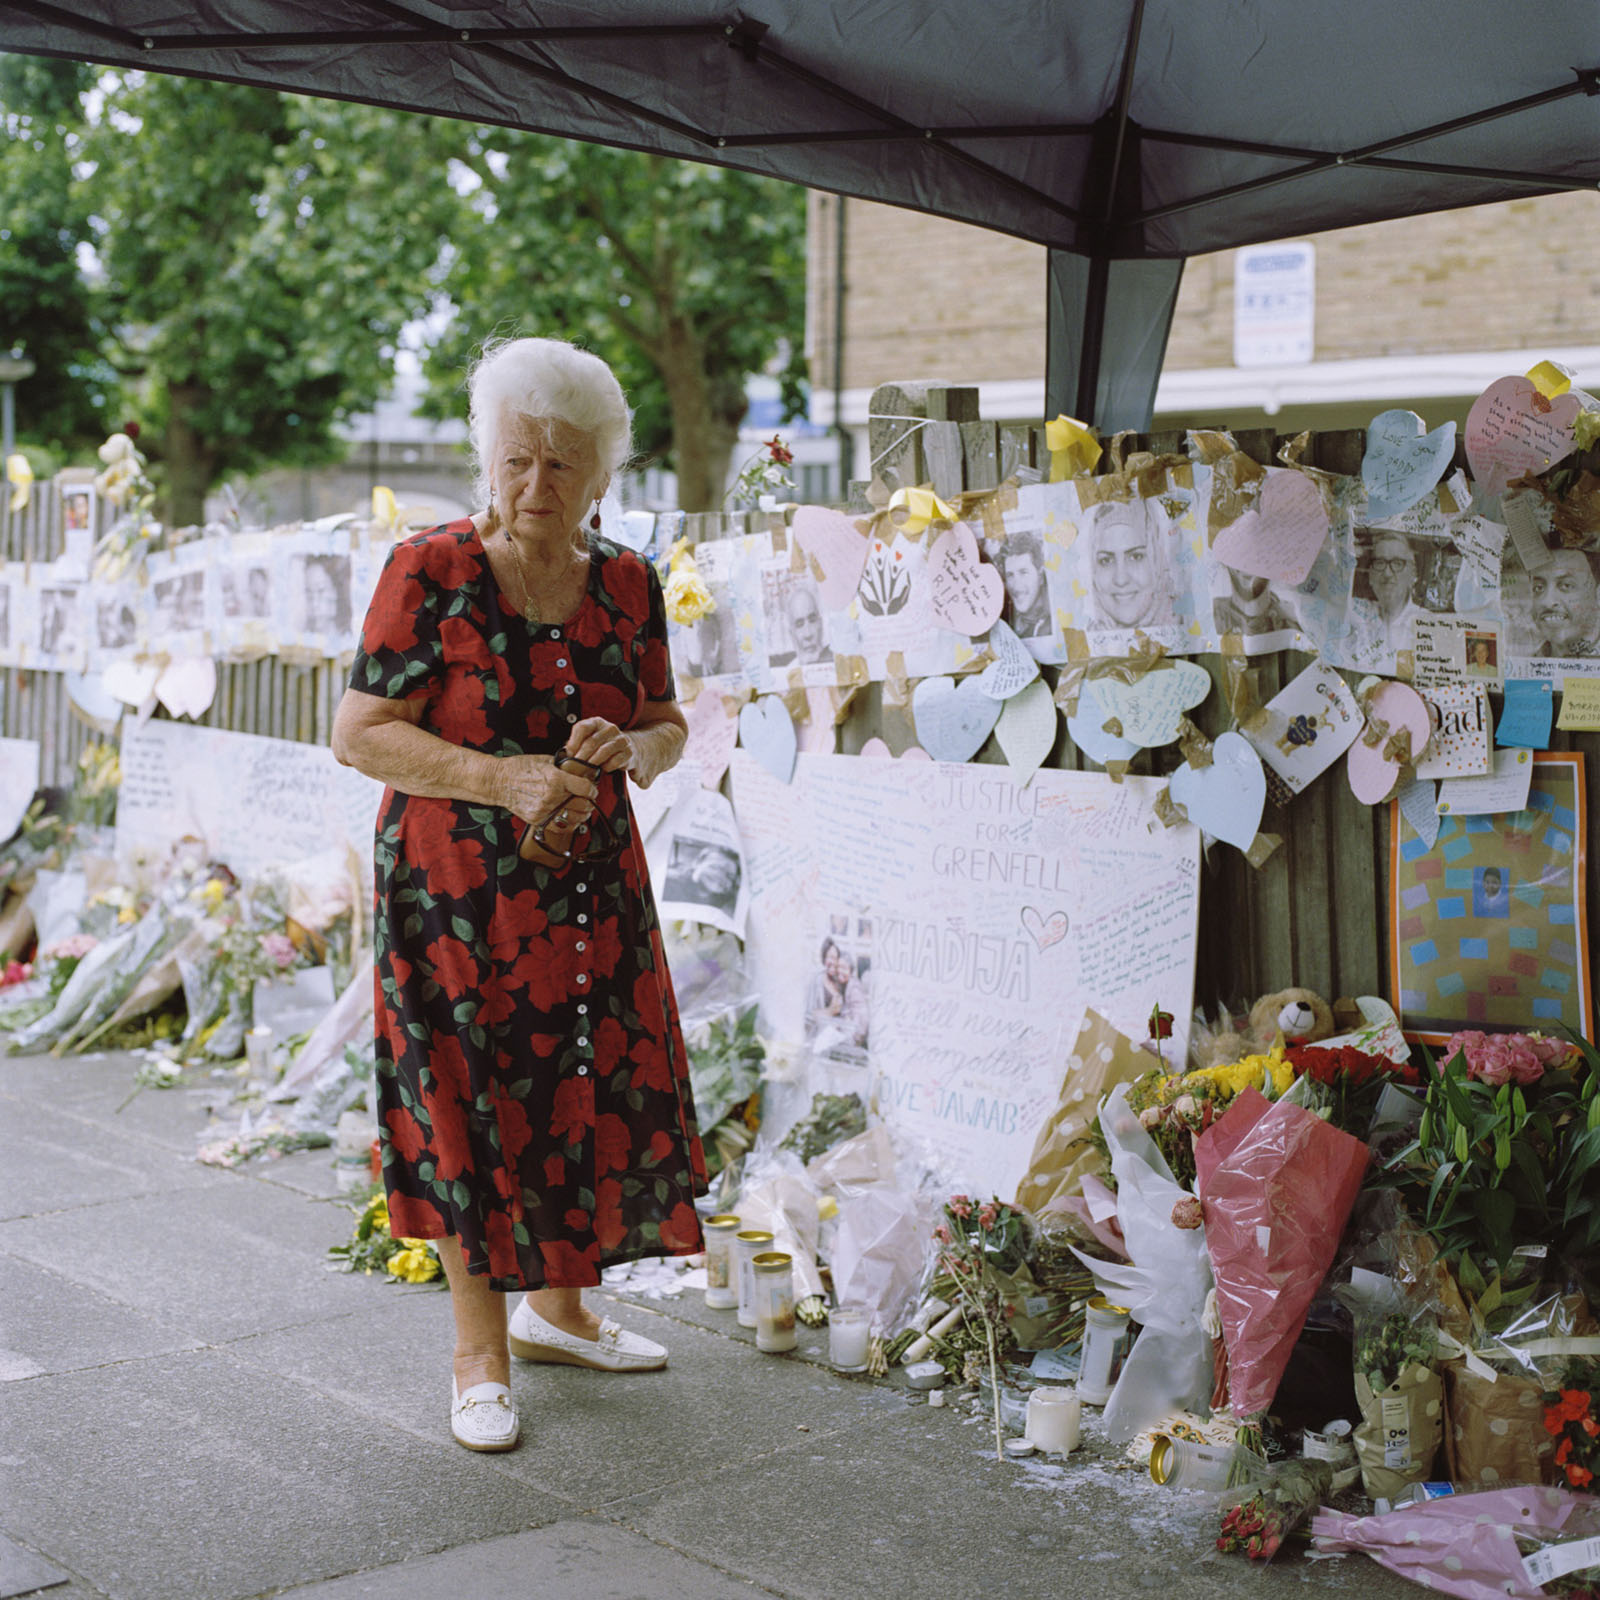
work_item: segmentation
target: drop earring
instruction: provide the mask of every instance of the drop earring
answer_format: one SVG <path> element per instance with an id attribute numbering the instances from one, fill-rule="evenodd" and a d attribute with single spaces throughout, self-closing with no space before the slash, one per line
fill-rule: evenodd
<path id="1" fill-rule="evenodd" d="M 590 528 L 598 532 L 602 525 L 599 507 L 600 501 L 595 502 L 596 508 L 590 519 Z"/>

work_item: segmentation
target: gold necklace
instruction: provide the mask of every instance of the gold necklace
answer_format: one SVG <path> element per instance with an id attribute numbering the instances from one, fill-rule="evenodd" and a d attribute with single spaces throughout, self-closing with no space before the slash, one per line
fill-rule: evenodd
<path id="1" fill-rule="evenodd" d="M 503 534 L 512 551 L 515 564 L 524 587 L 525 601 L 521 612 L 528 624 L 539 625 L 543 620 L 536 604 L 533 587 L 529 581 L 522 553 L 512 536 L 509 528 L 502 528 Z M 586 553 L 574 547 L 570 552 L 572 564 L 576 565 Z"/>

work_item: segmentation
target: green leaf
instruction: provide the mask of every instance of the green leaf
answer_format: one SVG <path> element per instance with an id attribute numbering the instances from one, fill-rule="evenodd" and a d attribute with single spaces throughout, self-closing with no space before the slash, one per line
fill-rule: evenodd
<path id="1" fill-rule="evenodd" d="M 452 1198 L 457 1209 L 464 1212 L 471 1206 L 471 1194 L 466 1184 L 461 1179 L 456 1179 L 452 1191 Z"/>
<path id="2" fill-rule="evenodd" d="M 476 931 L 472 923 L 465 918 L 454 914 L 451 919 L 451 928 L 457 938 L 469 944 L 476 938 Z"/>
<path id="3" fill-rule="evenodd" d="M 425 1183 L 431 1183 L 435 1175 L 435 1164 L 431 1161 L 424 1159 L 418 1163 L 417 1170 L 418 1177 Z"/>
<path id="4" fill-rule="evenodd" d="M 476 1016 L 478 1009 L 478 1002 L 471 999 L 463 999 L 454 1006 L 452 1013 L 454 1021 L 458 1024 L 467 1024 Z"/>

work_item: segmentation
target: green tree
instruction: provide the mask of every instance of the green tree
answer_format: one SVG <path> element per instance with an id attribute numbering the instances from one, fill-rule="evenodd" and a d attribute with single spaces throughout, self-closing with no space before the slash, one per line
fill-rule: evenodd
<path id="1" fill-rule="evenodd" d="M 202 521 L 205 492 L 221 476 L 279 462 L 313 464 L 335 458 L 343 449 L 330 430 L 340 419 L 373 405 L 390 381 L 398 334 L 435 299 L 442 246 L 461 204 L 431 160 L 429 123 L 379 109 L 168 76 L 129 74 L 102 78 L 105 98 L 86 150 L 95 167 L 86 184 L 116 332 L 117 362 L 129 381 L 151 455 L 162 466 L 167 516 L 178 525 Z"/>
<path id="2" fill-rule="evenodd" d="M 457 181 L 469 201 L 445 287 L 460 313 L 427 359 L 436 410 L 457 407 L 461 367 L 487 334 L 543 333 L 580 341 L 612 363 L 636 407 L 638 444 L 647 451 L 670 447 L 683 509 L 708 509 L 719 505 L 745 404 L 744 379 L 768 366 L 781 351 L 803 348 L 805 192 L 796 186 L 723 168 L 513 131 L 440 124 L 436 131 L 458 160 Z M 783 376 L 791 415 L 801 409 L 799 357 L 792 354 Z"/>
<path id="3" fill-rule="evenodd" d="M 18 350 L 35 363 L 35 373 L 15 387 L 19 438 L 63 455 L 103 438 L 116 378 L 101 354 L 95 293 L 79 268 L 78 249 L 88 238 L 88 208 L 73 176 L 73 163 L 81 153 L 83 130 L 82 94 L 89 84 L 89 70 L 80 63 L 28 56 L 0 56 L 0 351 Z"/>

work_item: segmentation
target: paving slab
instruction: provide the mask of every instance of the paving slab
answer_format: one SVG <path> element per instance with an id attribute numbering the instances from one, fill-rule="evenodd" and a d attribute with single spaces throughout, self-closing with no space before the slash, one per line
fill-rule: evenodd
<path id="1" fill-rule="evenodd" d="M 59 1586 L 70 1582 L 70 1575 L 31 1551 L 9 1539 L 0 1536 L 0 1600 L 11 1600 L 15 1597 L 50 1589 L 60 1593 Z"/>
<path id="2" fill-rule="evenodd" d="M 437 1600 L 440 1595 L 463 1595 L 475 1600 L 638 1600 L 754 1600 L 777 1592 L 737 1579 L 678 1551 L 664 1547 L 626 1529 L 592 1519 L 568 1519 L 538 1529 L 411 1561 L 402 1566 L 360 1573 L 287 1591 L 283 1600 Z"/>
<path id="3" fill-rule="evenodd" d="M 62 1373 L 199 1347 L 198 1342 L 178 1329 L 121 1304 L 90 1287 L 67 1279 L 43 1266 L 0 1253 L 0 1377 L 2 1382 L 54 1373 Z"/>
<path id="4" fill-rule="evenodd" d="M 233 1076 L 213 1080 L 210 1066 L 190 1066 L 179 1084 L 167 1089 L 142 1089 L 130 1099 L 139 1058 L 125 1051 L 98 1056 L 52 1058 L 48 1056 L 0 1057 L 0 1094 L 26 1100 L 35 1106 L 46 1104 L 117 1130 L 119 1136 L 141 1138 L 185 1156 L 193 1156 L 200 1136 L 212 1122 L 210 1107 L 226 1105 L 238 1083 Z"/>
<path id="5" fill-rule="evenodd" d="M 523 1421 L 523 1443 L 500 1459 L 501 1469 L 585 1510 L 657 1486 L 686 1483 L 795 1447 L 798 1442 L 905 1409 L 906 1400 L 895 1391 L 852 1383 L 791 1357 L 760 1355 L 721 1334 L 674 1323 L 645 1307 L 608 1305 L 609 1296 L 593 1294 L 592 1303 L 630 1328 L 669 1346 L 670 1365 L 660 1373 L 601 1373 L 567 1366 L 513 1362 L 512 1387 Z M 448 1295 L 355 1279 L 371 1296 L 370 1306 L 346 1317 L 236 1341 L 229 1352 L 264 1371 L 327 1387 L 342 1403 L 385 1418 L 426 1438 L 446 1440 L 451 1325 Z"/>
<path id="6" fill-rule="evenodd" d="M 321 1269 L 327 1247 L 350 1236 L 348 1211 L 228 1172 L 200 1169 L 208 1182 L 202 1187 L 0 1223 L 0 1251 L 43 1265 L 207 1342 L 220 1342 L 259 1331 L 335 1315 L 362 1303 L 366 1285 Z"/>
<path id="7" fill-rule="evenodd" d="M 7 1533 L 120 1600 L 233 1600 L 365 1568 L 383 1566 L 557 1520 L 568 1509 L 516 1477 L 496 1470 L 495 1458 L 464 1452 L 446 1437 L 435 1446 L 312 1390 L 242 1366 L 223 1352 L 202 1351 L 0 1387 L 0 1521 Z"/>

